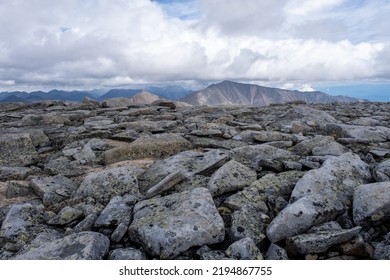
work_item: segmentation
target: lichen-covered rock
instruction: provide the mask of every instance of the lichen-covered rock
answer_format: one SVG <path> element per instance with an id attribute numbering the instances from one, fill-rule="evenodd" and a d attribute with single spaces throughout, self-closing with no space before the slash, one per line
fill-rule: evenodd
<path id="1" fill-rule="evenodd" d="M 247 237 L 239 240 L 233 243 L 228 247 L 226 251 L 226 255 L 233 258 L 233 259 L 240 260 L 263 260 L 263 257 L 260 251 L 257 247 L 253 240 L 251 238 Z"/>
<path id="2" fill-rule="evenodd" d="M 351 239 L 357 235 L 361 231 L 362 227 L 354 227 L 356 228 L 349 229 L 335 230 L 304 234 L 288 238 L 287 239 L 287 251 L 294 255 L 300 255 L 320 253 L 325 252 L 332 246 L 338 244 L 343 243 Z"/>
<path id="3" fill-rule="evenodd" d="M 322 147 L 327 147 L 330 143 L 334 142 L 334 138 L 329 136 L 327 136 L 317 135 L 312 138 L 308 138 L 299 143 L 292 148 L 292 152 L 293 152 L 298 155 L 303 156 L 307 156 L 311 154 L 313 150 L 313 149 L 317 149 L 317 151 Z"/>
<path id="4" fill-rule="evenodd" d="M 238 148 L 231 150 L 231 157 L 236 161 L 252 169 L 257 170 L 258 168 L 258 161 L 261 159 L 269 159 L 282 161 L 287 160 L 295 159 L 296 157 L 287 150 L 280 149 L 270 146 L 266 144 L 259 145 L 251 145 Z"/>
<path id="5" fill-rule="evenodd" d="M 374 169 L 374 170 L 373 174 L 375 179 L 379 182 L 390 181 L 390 160 L 386 160 L 377 165 Z"/>
<path id="6" fill-rule="evenodd" d="M 139 195 L 138 180 L 137 182 L 136 170 L 128 166 L 119 167 L 110 169 L 95 173 L 92 173 L 85 177 L 83 181 L 80 186 L 74 194 L 73 197 L 80 198 L 85 198 L 89 197 L 93 198 L 95 202 L 100 203 L 104 205 L 108 203 L 114 196 L 121 196 L 127 194 L 131 194 L 137 196 Z"/>
<path id="7" fill-rule="evenodd" d="M 346 147 L 334 141 L 324 145 L 314 147 L 312 150 L 312 154 L 315 156 L 326 156 L 331 155 L 336 156 L 340 156 L 345 153 L 350 152 L 350 150 Z"/>
<path id="8" fill-rule="evenodd" d="M 106 256 L 109 250 L 110 242 L 108 238 L 102 234 L 95 232 L 79 232 L 81 233 L 76 233 L 44 243 L 37 247 L 33 246 L 26 249 L 24 253 L 16 255 L 14 259 L 21 260 L 101 260 Z"/>
<path id="9" fill-rule="evenodd" d="M 37 177 L 31 180 L 30 185 L 37 195 L 41 198 L 43 205 L 48 206 L 61 202 L 69 198 L 78 187 L 75 183 L 66 177 L 60 175 L 52 177 Z"/>
<path id="10" fill-rule="evenodd" d="M 23 180 L 27 178 L 27 176 L 34 174 L 34 170 L 30 168 L 24 167 L 19 167 L 1 166 L 0 164 L 0 181 L 17 180 Z"/>
<path id="11" fill-rule="evenodd" d="M 122 223 L 129 225 L 131 217 L 132 210 L 134 205 L 137 201 L 135 197 L 131 196 L 127 196 L 123 197 L 119 196 L 114 196 L 110 201 L 105 208 L 101 213 L 98 218 L 95 222 L 95 227 L 115 227 Z"/>
<path id="12" fill-rule="evenodd" d="M 17 251 L 24 245 L 28 243 L 40 233 L 47 231 L 49 231 L 45 223 L 45 214 L 44 209 L 42 205 L 33 205 L 29 203 L 25 203 L 21 204 L 17 204 L 11 207 L 6 216 L 1 226 L 0 231 L 0 239 L 3 239 L 4 243 L 3 246 L 8 250 L 13 251 Z"/>
<path id="13" fill-rule="evenodd" d="M 146 158 L 164 158 L 175 154 L 182 151 L 187 150 L 191 148 L 191 143 L 178 134 L 155 134 L 157 135 L 147 136 L 141 137 L 133 142 L 126 145 L 123 145 L 112 150 L 106 151 L 104 155 L 105 165 L 110 164 L 118 161 L 127 160 L 141 159 Z"/>
<path id="14" fill-rule="evenodd" d="M 45 170 L 51 175 L 60 175 L 68 177 L 74 177 L 86 174 L 87 172 L 86 168 L 82 167 L 77 161 L 72 161 L 66 157 L 61 157 L 57 158 L 54 158 L 49 160 L 45 165 Z"/>
<path id="15" fill-rule="evenodd" d="M 345 211 L 345 207 L 337 197 L 328 197 L 318 193 L 306 196 L 289 205 L 281 211 L 271 223 L 267 229 L 267 237 L 274 243 L 285 239 L 285 238 L 294 236 L 305 232 L 312 227 L 332 220 Z"/>
<path id="16" fill-rule="evenodd" d="M 163 160 L 156 161 L 143 175 L 139 177 L 139 182 L 141 193 L 146 193 L 148 189 L 159 183 L 163 179 L 170 174 L 182 170 L 184 174 L 188 179 L 195 175 L 205 175 L 209 173 L 212 173 L 224 164 L 229 160 L 229 155 L 226 151 L 220 150 L 211 150 L 204 153 L 193 150 L 179 153 L 173 156 Z"/>
<path id="17" fill-rule="evenodd" d="M 265 260 L 289 260 L 286 250 L 281 247 L 277 245 L 272 243 L 269 247 L 266 256 Z"/>
<path id="18" fill-rule="evenodd" d="M 29 134 L 25 133 L 18 134 L 6 134 L 0 135 L 0 165 L 9 166 L 18 166 L 22 167 L 30 165 L 36 163 L 37 161 L 38 154 L 33 144 Z"/>
<path id="19" fill-rule="evenodd" d="M 345 201 L 352 198 L 354 188 L 362 184 L 368 183 L 372 177 L 368 165 L 361 160 L 359 156 L 351 153 L 346 153 L 339 157 L 331 158 L 325 161 L 321 168 L 307 172 L 297 183 L 292 193 L 291 201 L 293 202 L 300 198 L 310 194 L 319 193 L 332 196 L 336 195 L 340 199 Z"/>
<path id="20" fill-rule="evenodd" d="M 390 218 L 390 183 L 388 180 L 387 182 L 383 182 L 364 185 L 359 186 L 355 190 L 353 198 L 353 219 L 355 224 L 360 225 L 365 225 L 368 223 L 378 223 L 386 221 Z"/>
<path id="21" fill-rule="evenodd" d="M 257 179 L 256 172 L 249 168 L 233 160 L 231 160 L 225 164 L 214 173 L 210 179 L 208 184 L 208 188 L 213 196 L 220 195 L 229 192 L 236 191 L 248 186 Z"/>
<path id="22" fill-rule="evenodd" d="M 240 209 L 236 211 L 232 214 L 231 219 L 230 237 L 232 241 L 236 241 L 248 237 L 256 244 L 258 244 L 266 238 L 266 229 L 270 222 L 270 218 L 265 214 L 260 210 L 262 209 L 253 204 L 243 205 Z"/>
<path id="23" fill-rule="evenodd" d="M 34 191 L 30 186 L 29 182 L 27 181 L 8 181 L 7 184 L 6 198 L 12 198 L 30 196 L 35 196 L 35 192 Z"/>
<path id="24" fill-rule="evenodd" d="M 117 249 L 110 251 L 108 259 L 111 260 L 147 260 L 147 258 L 144 252 L 140 250 L 133 248 L 119 248 L 121 249 Z"/>
<path id="25" fill-rule="evenodd" d="M 354 142 L 363 143 L 386 142 L 390 137 L 390 128 L 382 126 L 362 126 L 354 125 L 340 124 L 335 125 L 338 126 L 345 138 L 351 138 Z"/>
<path id="26" fill-rule="evenodd" d="M 75 221 L 79 219 L 83 216 L 83 212 L 79 209 L 75 207 L 66 206 L 55 216 L 50 219 L 47 223 L 49 225 L 56 225 L 63 226 Z"/>
<path id="27" fill-rule="evenodd" d="M 151 255 L 160 257 L 162 259 L 171 259 L 176 257 L 191 247 L 217 243 L 223 241 L 225 233 L 224 223 L 215 206 L 210 193 L 206 188 L 198 188 L 191 191 L 174 194 L 159 198 L 154 198 L 137 203 L 134 208 L 134 218 L 129 228 L 129 236 L 132 241 L 142 244 L 144 249 Z"/>
<path id="28" fill-rule="evenodd" d="M 70 119 L 65 115 L 63 114 L 59 114 L 55 112 L 51 113 L 47 113 L 42 115 L 40 114 L 29 114 L 23 117 L 23 118 L 20 122 L 19 126 L 32 126 L 36 127 L 37 126 L 58 124 L 61 125 L 65 124 L 70 123 Z"/>

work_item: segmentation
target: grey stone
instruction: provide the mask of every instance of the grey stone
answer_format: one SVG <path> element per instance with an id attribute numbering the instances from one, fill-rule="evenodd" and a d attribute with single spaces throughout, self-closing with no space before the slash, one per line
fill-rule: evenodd
<path id="1" fill-rule="evenodd" d="M 4 166 L 0 166 L 0 179 L 1 181 L 16 180 L 23 180 L 27 178 L 28 176 L 33 174 L 34 172 L 34 170 L 30 168 L 24 167 L 14 167 Z"/>
<path id="2" fill-rule="evenodd" d="M 147 260 L 147 258 L 144 252 L 140 250 L 132 248 L 119 248 L 121 249 L 117 249 L 110 251 L 108 259 L 111 260 Z"/>
<path id="3" fill-rule="evenodd" d="M 260 251 L 256 246 L 256 245 L 251 238 L 247 237 L 239 240 L 233 243 L 228 247 L 226 251 L 226 255 L 232 257 L 233 259 L 240 260 L 263 260 L 263 257 Z"/>
<path id="4" fill-rule="evenodd" d="M 48 163 L 45 164 L 45 170 L 51 175 L 62 175 L 68 177 L 74 177 L 86 174 L 87 172 L 86 168 L 80 166 L 80 164 L 75 161 L 72 161 L 65 157 L 58 157 L 60 158 L 50 159 Z"/>
<path id="5" fill-rule="evenodd" d="M 72 181 L 66 177 L 60 175 L 52 177 L 37 177 L 31 180 L 30 185 L 35 192 L 41 199 L 43 204 L 47 206 L 53 205 L 63 201 L 69 199 L 73 192 L 77 190 L 78 186 Z"/>
<path id="6" fill-rule="evenodd" d="M 29 114 L 23 117 L 24 118 L 20 121 L 19 126 L 32 126 L 36 127 L 40 126 L 49 125 L 60 124 L 58 125 L 68 124 L 70 123 L 70 119 L 65 115 L 54 112 L 53 113 L 39 114 Z"/>
<path id="7" fill-rule="evenodd" d="M 192 147 L 190 142 L 188 141 L 180 135 L 176 134 L 155 134 L 157 135 L 146 136 L 142 136 L 131 143 L 126 144 L 109 151 L 104 152 L 104 160 L 106 165 L 112 163 L 124 160 L 130 160 L 148 158 L 164 158 L 185 150 L 188 150 Z"/>
<path id="8" fill-rule="evenodd" d="M 360 225 L 364 225 L 368 223 L 375 223 L 382 222 L 390 218 L 390 181 L 385 182 L 375 183 L 364 185 L 358 186 L 355 190 L 353 198 L 353 219 L 355 224 Z"/>
<path id="9" fill-rule="evenodd" d="M 331 142 L 329 143 L 318 147 L 314 147 L 312 150 L 312 154 L 315 156 L 324 156 L 328 155 L 339 156 L 350 151 L 349 149 L 342 145 L 337 142 Z"/>
<path id="10" fill-rule="evenodd" d="M 317 135 L 312 138 L 308 138 L 297 144 L 292 148 L 292 152 L 301 156 L 307 156 L 311 154 L 314 148 L 318 150 L 316 151 L 320 151 L 325 149 L 329 149 L 328 145 L 333 142 L 334 142 L 334 138 L 329 136 L 327 136 Z M 325 147 L 326 148 L 321 148 L 321 147 Z"/>
<path id="11" fill-rule="evenodd" d="M 26 166 L 31 165 L 37 162 L 38 153 L 36 151 L 29 134 L 25 133 L 19 134 L 6 134 L 0 135 L 0 165 L 9 166 L 18 166 L 22 167 Z"/>
<path id="12" fill-rule="evenodd" d="M 115 227 L 122 223 L 129 225 L 131 217 L 132 210 L 136 200 L 128 197 L 126 198 L 119 196 L 114 196 L 110 201 L 95 222 L 95 227 Z"/>
<path id="13" fill-rule="evenodd" d="M 300 198 L 310 194 L 319 193 L 330 195 L 337 195 L 340 200 L 350 200 L 352 197 L 354 188 L 362 184 L 369 182 L 371 178 L 371 174 L 369 170 L 369 166 L 361 160 L 359 156 L 351 153 L 346 153 L 339 157 L 333 158 L 326 161 L 321 168 L 307 172 L 297 183 L 292 193 L 291 202 L 293 202 Z"/>
<path id="14" fill-rule="evenodd" d="M 139 177 L 139 182 L 141 193 L 146 193 L 148 189 L 157 184 L 167 176 L 179 170 L 183 171 L 185 176 L 189 178 L 195 175 L 205 175 L 208 173 L 212 173 L 229 160 L 229 155 L 226 151 L 220 150 L 211 150 L 204 153 L 197 151 L 185 151 L 163 160 L 156 161 L 143 175 Z"/>
<path id="15" fill-rule="evenodd" d="M 28 181 L 8 181 L 7 184 L 6 198 L 8 199 L 12 198 L 30 196 L 35 196 L 35 192 L 34 191 L 30 186 Z"/>
<path id="16" fill-rule="evenodd" d="M 337 222 L 333 221 L 316 226 L 312 227 L 311 229 L 306 232 L 309 233 L 314 233 L 328 231 L 333 231 L 342 230 L 342 227 Z"/>
<path id="17" fill-rule="evenodd" d="M 362 126 L 354 125 L 340 124 L 336 124 L 342 132 L 344 138 L 351 138 L 354 142 L 361 143 L 374 143 L 387 142 L 390 137 L 390 128 L 382 126 Z"/>
<path id="18" fill-rule="evenodd" d="M 116 228 L 112 234 L 110 238 L 111 241 L 115 243 L 119 243 L 126 234 L 128 229 L 129 224 L 127 223 L 120 223 Z"/>
<path id="19" fill-rule="evenodd" d="M 266 214 L 262 213 L 261 208 L 256 206 L 254 203 L 249 205 L 244 205 L 238 210 L 234 212 L 231 216 L 231 220 L 230 237 L 232 241 L 236 241 L 245 238 L 249 237 L 256 244 L 258 244 L 266 238 L 266 229 L 270 222 L 270 218 Z"/>
<path id="20" fill-rule="evenodd" d="M 92 232 L 81 232 L 79 233 L 75 233 L 53 241 L 44 243 L 41 246 L 28 248 L 25 253 L 16 255 L 15 259 L 20 260 L 101 260 L 106 256 L 109 250 L 110 242 L 108 238 L 100 233 Z"/>
<path id="21" fill-rule="evenodd" d="M 44 218 L 45 214 L 42 206 L 36 206 L 29 203 L 24 203 L 22 204 L 17 204 L 11 207 L 6 216 L 1 226 L 0 231 L 0 239 L 3 238 L 6 243 L 5 248 L 12 251 L 17 251 L 24 245 L 28 243 L 40 233 L 48 231 Z"/>
<path id="22" fill-rule="evenodd" d="M 258 167 L 258 161 L 261 159 L 269 159 L 282 161 L 285 160 L 295 159 L 294 155 L 286 150 L 280 149 L 270 146 L 266 144 L 262 144 L 260 145 L 254 145 L 246 146 L 238 148 L 231 150 L 231 157 L 235 160 L 248 167 L 256 170 Z"/>
<path id="23" fill-rule="evenodd" d="M 265 258 L 267 260 L 289 260 L 286 250 L 281 247 L 277 245 L 272 243 L 269 247 Z"/>
<path id="24" fill-rule="evenodd" d="M 95 222 L 98 217 L 99 216 L 95 213 L 92 213 L 88 215 L 80 222 L 73 228 L 74 233 L 77 233 L 85 231 L 91 231 L 93 228 Z"/>
<path id="25" fill-rule="evenodd" d="M 267 230 L 267 237 L 274 243 L 283 240 L 288 237 L 291 237 L 305 232 L 312 227 L 332 220 L 345 211 L 345 207 L 337 197 L 328 197 L 317 193 L 318 194 L 308 195 L 287 206 L 273 219 Z"/>
<path id="26" fill-rule="evenodd" d="M 213 196 L 220 195 L 229 192 L 236 191 L 248 186 L 256 180 L 257 178 L 256 172 L 249 168 L 233 160 L 231 160 L 218 169 L 211 177 L 207 186 Z"/>
<path id="27" fill-rule="evenodd" d="M 150 198 L 158 194 L 168 190 L 172 188 L 179 183 L 185 179 L 186 179 L 186 177 L 181 170 L 177 171 L 177 172 L 170 174 L 157 184 L 151 188 L 146 192 L 145 198 Z"/>
<path id="28" fill-rule="evenodd" d="M 284 141 L 291 141 L 295 142 L 297 139 L 294 135 L 283 133 L 275 131 L 256 131 L 258 132 L 254 132 L 253 135 L 254 140 L 258 141 L 259 142 L 265 142 Z"/>
<path id="29" fill-rule="evenodd" d="M 357 235 L 361 231 L 362 227 L 354 227 L 356 228 L 320 232 L 314 233 L 304 234 L 288 238 L 287 239 L 287 251 L 294 255 L 299 255 L 321 253 L 325 252 L 332 246 L 338 244 L 343 243 L 351 239 Z"/>
<path id="30" fill-rule="evenodd" d="M 375 242 L 372 244 L 374 248 L 374 252 L 373 259 L 380 260 L 390 260 L 390 233 L 387 233 L 385 236 L 383 241 L 379 242 Z"/>
<path id="31" fill-rule="evenodd" d="M 47 222 L 48 225 L 55 225 L 64 226 L 79 219 L 83 216 L 83 212 L 75 207 L 66 206 L 55 216 L 48 221 Z"/>
<path id="32" fill-rule="evenodd" d="M 226 255 L 224 251 L 220 250 L 213 250 L 206 245 L 204 245 L 196 251 L 196 253 L 199 257 L 200 260 L 224 260 L 229 259 Z"/>
<path id="33" fill-rule="evenodd" d="M 155 198 L 143 201 L 135 205 L 134 210 L 134 218 L 129 228 L 129 236 L 132 241 L 141 243 L 146 251 L 153 256 L 158 256 L 162 259 L 171 259 L 176 257 L 188 249 L 194 246 L 199 246 L 221 242 L 224 238 L 225 232 L 223 220 L 216 209 L 210 193 L 206 188 L 198 188 L 191 191 L 174 194 L 160 198 Z"/>
<path id="34" fill-rule="evenodd" d="M 378 164 L 374 169 L 373 175 L 376 180 L 376 181 L 381 182 L 386 181 L 390 181 L 390 160 L 386 160 Z"/>
<path id="35" fill-rule="evenodd" d="M 118 167 L 87 175 L 73 196 L 77 198 L 85 198 L 90 197 L 94 199 L 97 203 L 106 204 L 115 196 L 121 196 L 127 194 L 135 195 L 135 196 L 139 195 L 139 191 L 137 178 L 135 174 L 136 170 L 128 166 L 124 166 L 122 167 Z"/>

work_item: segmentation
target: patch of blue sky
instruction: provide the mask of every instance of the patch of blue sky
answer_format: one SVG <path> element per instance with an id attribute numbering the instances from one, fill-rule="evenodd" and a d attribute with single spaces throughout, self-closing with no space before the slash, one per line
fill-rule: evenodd
<path id="1" fill-rule="evenodd" d="M 199 8 L 199 4 L 198 0 L 152 0 L 152 2 L 154 2 L 160 5 L 164 10 L 169 17 L 173 17 L 178 18 L 182 20 L 193 20 L 201 18 L 201 12 Z"/>
<path id="2" fill-rule="evenodd" d="M 331 85 L 325 86 L 327 85 L 318 86 L 314 87 L 318 90 L 326 93 L 332 95 L 344 95 L 358 98 L 367 99 L 373 101 L 390 102 L 390 83 L 366 83 L 368 84 L 361 83 L 356 84 L 351 84 Z"/>

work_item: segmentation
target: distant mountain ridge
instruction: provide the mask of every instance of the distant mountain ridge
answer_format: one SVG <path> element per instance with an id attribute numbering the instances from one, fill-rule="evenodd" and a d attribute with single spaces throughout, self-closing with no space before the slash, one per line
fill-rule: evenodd
<path id="1" fill-rule="evenodd" d="M 144 89 L 111 89 L 104 93 L 104 90 L 76 91 L 52 90 L 48 92 L 38 91 L 29 93 L 18 91 L 0 93 L 0 102 L 19 102 L 30 103 L 48 100 L 79 101 L 80 102 L 86 97 L 96 100 L 101 101 L 114 98 L 132 98 L 134 102 L 140 103 L 158 99 L 177 100 L 194 106 L 203 105 L 215 106 L 220 105 L 237 105 L 260 106 L 267 106 L 271 104 L 277 104 L 300 100 L 310 103 L 354 102 L 369 101 L 345 96 L 332 96 L 320 91 L 308 92 L 304 92 L 281 89 L 228 81 L 223 82 L 211 85 L 204 89 L 196 92 L 178 86 L 148 87 Z"/>
<path id="2" fill-rule="evenodd" d="M 202 105 L 208 105 L 212 106 L 221 105 L 242 105 L 263 106 L 267 106 L 271 104 L 278 104 L 301 100 L 307 103 L 321 103 L 344 102 L 362 102 L 367 100 L 360 99 L 344 96 L 332 96 L 322 92 L 317 91 L 311 92 L 304 92 L 259 86 L 259 85 L 246 84 L 228 81 L 224 81 L 220 83 L 211 85 L 207 88 L 191 94 L 190 94 L 180 100 L 195 106 Z"/>

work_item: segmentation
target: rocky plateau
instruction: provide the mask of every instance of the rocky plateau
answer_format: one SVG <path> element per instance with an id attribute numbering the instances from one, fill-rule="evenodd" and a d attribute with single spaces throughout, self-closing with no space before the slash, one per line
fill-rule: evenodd
<path id="1" fill-rule="evenodd" d="M 29 104 L 0 103 L 0 259 L 146 260 L 151 259 L 212 260 L 227 259 L 244 260 L 330 259 L 334 260 L 357 259 L 390 260 L 390 103 L 347 103 L 309 104 L 299 101 L 265 107 L 251 106 L 189 106 L 165 100 L 156 100 L 150 104 L 132 104 L 119 99 L 100 102 L 85 98 L 83 102 L 46 101 Z"/>

